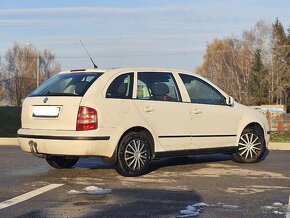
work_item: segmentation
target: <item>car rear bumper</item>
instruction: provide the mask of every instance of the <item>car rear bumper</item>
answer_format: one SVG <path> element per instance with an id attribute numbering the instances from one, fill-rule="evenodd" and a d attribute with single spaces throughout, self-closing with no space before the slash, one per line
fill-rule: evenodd
<path id="1" fill-rule="evenodd" d="M 21 149 L 27 152 L 31 152 L 31 144 L 36 145 L 36 149 L 37 153 L 42 154 L 58 155 L 77 156 L 90 156 L 111 157 L 115 149 L 110 140 L 111 137 L 107 135 L 101 135 L 95 136 L 84 134 L 80 135 L 80 132 L 66 131 L 46 131 L 44 135 L 44 131 L 39 131 L 24 129 L 20 129 L 18 132 L 18 139 Z"/>

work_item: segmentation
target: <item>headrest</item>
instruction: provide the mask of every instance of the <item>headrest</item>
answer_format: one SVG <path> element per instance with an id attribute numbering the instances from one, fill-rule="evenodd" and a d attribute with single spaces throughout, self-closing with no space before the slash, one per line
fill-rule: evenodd
<path id="1" fill-rule="evenodd" d="M 127 84 L 123 83 L 118 87 L 117 92 L 117 94 L 120 96 L 125 96 L 126 94 L 127 88 Z"/>
<path id="2" fill-rule="evenodd" d="M 75 88 L 75 92 L 78 94 L 82 94 L 83 91 L 88 84 L 88 82 L 79 82 L 81 83 L 77 83 Z"/>
<path id="3" fill-rule="evenodd" d="M 158 96 L 163 96 L 168 94 L 169 92 L 169 87 L 164 83 L 157 83 L 155 84 L 151 87 L 153 95 Z"/>

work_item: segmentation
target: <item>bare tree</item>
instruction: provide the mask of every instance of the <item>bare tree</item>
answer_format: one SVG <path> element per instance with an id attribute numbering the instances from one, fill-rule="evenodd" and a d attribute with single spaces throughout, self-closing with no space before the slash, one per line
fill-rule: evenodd
<path id="1" fill-rule="evenodd" d="M 34 80 L 36 72 L 36 61 L 35 56 L 36 58 L 37 53 L 36 49 L 30 45 L 22 45 L 19 43 L 15 43 L 12 48 L 8 49 L 5 55 L 6 63 L 6 88 L 9 94 L 10 103 L 13 105 L 20 106 L 21 104 L 21 100 L 35 87 Z"/>
<path id="2" fill-rule="evenodd" d="M 8 49 L 5 55 L 5 70 L 4 74 L 5 80 L 5 88 L 7 91 L 9 100 L 11 105 L 21 106 L 22 100 L 37 86 L 36 80 L 38 76 L 37 73 L 41 71 L 38 67 L 42 69 L 43 74 L 39 76 L 41 80 L 43 80 L 50 77 L 51 75 L 55 74 L 56 70 L 60 70 L 60 65 L 55 62 L 55 55 L 53 55 L 48 51 L 44 51 L 42 57 L 42 53 L 37 50 L 32 44 L 22 44 L 15 42 L 12 48 Z M 40 59 L 40 64 L 36 63 Z"/>
<path id="3" fill-rule="evenodd" d="M 4 65 L 0 56 L 0 101 L 2 101 L 5 97 L 5 85 L 4 70 Z"/>
<path id="4" fill-rule="evenodd" d="M 239 101 L 244 103 L 249 101 L 249 96 L 248 85 L 249 81 L 250 67 L 252 62 L 251 55 L 251 50 L 244 41 L 243 41 L 237 39 L 226 38 L 218 40 L 217 39 L 212 43 L 208 45 L 203 65 L 201 67 L 197 68 L 197 72 L 208 78 L 218 85 L 227 92 Z"/>
<path id="5" fill-rule="evenodd" d="M 280 86 L 284 86 L 277 82 L 273 83 L 274 74 L 277 76 L 279 68 L 286 65 L 273 64 L 273 52 L 272 25 L 268 24 L 263 21 L 259 21 L 252 29 L 244 31 L 240 37 L 229 37 L 221 39 L 216 39 L 208 45 L 203 64 L 197 68 L 197 72 L 203 75 L 213 81 L 240 102 L 249 105 L 265 103 L 269 102 L 274 99 L 271 95 Z M 282 74 L 289 79 L 290 74 L 284 73 Z M 285 77 L 283 81 L 287 80 Z"/>
<path id="6" fill-rule="evenodd" d="M 56 74 L 56 73 L 60 71 L 61 66 L 60 65 L 55 59 L 56 56 L 50 50 L 46 49 L 40 54 L 40 60 L 39 58 L 40 63 L 41 73 L 42 73 L 41 80 L 43 81 L 51 77 Z"/>

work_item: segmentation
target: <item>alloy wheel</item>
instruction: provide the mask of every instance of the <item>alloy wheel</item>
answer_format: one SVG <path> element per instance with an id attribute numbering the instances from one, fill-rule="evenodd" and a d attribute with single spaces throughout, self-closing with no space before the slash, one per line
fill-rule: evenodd
<path id="1" fill-rule="evenodd" d="M 148 158 L 148 151 L 143 141 L 139 139 L 132 139 L 127 145 L 125 151 L 125 160 L 128 167 L 132 170 L 140 170 L 145 164 Z"/>
<path id="2" fill-rule="evenodd" d="M 260 138 L 260 137 L 255 134 L 251 133 L 246 133 L 242 135 L 239 141 L 239 143 L 238 154 L 242 157 L 246 159 L 252 159 L 257 157 L 261 153 L 262 149 L 262 142 Z"/>

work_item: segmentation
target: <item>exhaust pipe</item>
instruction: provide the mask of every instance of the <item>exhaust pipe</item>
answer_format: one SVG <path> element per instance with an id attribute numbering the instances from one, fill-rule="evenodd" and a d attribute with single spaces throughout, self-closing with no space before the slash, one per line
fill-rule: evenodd
<path id="1" fill-rule="evenodd" d="M 46 156 L 47 155 L 41 154 L 39 153 L 37 149 L 37 143 L 31 140 L 30 139 L 29 144 L 31 153 L 35 156 L 39 158 L 45 158 Z"/>

